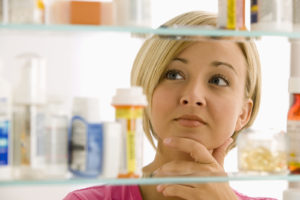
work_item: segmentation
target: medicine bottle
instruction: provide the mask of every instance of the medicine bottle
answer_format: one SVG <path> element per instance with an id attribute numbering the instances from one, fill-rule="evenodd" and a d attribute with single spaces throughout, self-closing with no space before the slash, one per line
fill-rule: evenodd
<path id="1" fill-rule="evenodd" d="M 246 29 L 245 22 L 245 0 L 236 0 L 232 1 L 224 0 L 219 0 L 218 3 L 218 11 L 217 26 L 220 28 L 225 29 L 240 30 L 244 30 Z"/>
<path id="2" fill-rule="evenodd" d="M 47 108 L 45 124 L 46 150 L 46 154 L 47 174 L 48 177 L 59 178 L 65 178 L 67 174 L 68 170 L 68 135 L 69 115 L 65 98 L 61 96 L 56 95 L 52 95 L 47 97 Z"/>
<path id="3" fill-rule="evenodd" d="M 290 71 L 289 88 L 288 88 L 290 95 L 290 107 L 288 112 L 287 127 L 287 133 L 289 146 L 288 166 L 290 173 L 295 174 L 300 174 L 300 150 L 299 146 L 300 142 L 300 69 L 299 71 L 300 61 L 299 55 L 300 49 L 300 39 L 291 39 L 291 60 Z"/>
<path id="4" fill-rule="evenodd" d="M 299 146 L 300 142 L 300 86 L 300 76 L 299 78 L 291 77 L 289 81 L 289 92 L 291 93 L 293 100 L 288 112 L 287 131 L 288 136 L 289 140 L 288 139 L 289 145 L 289 156 L 288 167 L 290 171 L 290 173 L 295 174 L 300 174 L 300 150 Z"/>
<path id="5" fill-rule="evenodd" d="M 293 0 L 251 0 L 251 30 L 255 30 L 278 31 L 291 31 L 293 26 L 293 15 L 292 17 L 293 11 Z"/>
<path id="6" fill-rule="evenodd" d="M 117 89 L 116 93 L 112 100 L 112 104 L 115 108 L 115 117 L 118 122 L 121 123 L 122 128 L 121 143 L 121 158 L 119 173 L 118 178 L 135 178 L 140 177 L 142 173 L 143 157 L 143 135 L 144 135 L 142 123 L 144 107 L 147 105 L 147 101 L 141 87 L 133 87 L 131 88 L 123 88 Z"/>
<path id="7" fill-rule="evenodd" d="M 69 130 L 68 141 L 69 145 L 69 168 L 73 175 L 81 177 L 96 178 L 100 175 L 102 171 L 103 155 L 103 139 L 102 124 L 100 120 L 99 107 L 99 102 L 97 98 L 85 97 L 75 97 L 73 100 L 71 126 Z"/>
<path id="8" fill-rule="evenodd" d="M 43 24 L 45 21 L 45 7 L 44 0 L 9 0 L 8 4 L 9 12 L 9 23 L 26 24 Z"/>

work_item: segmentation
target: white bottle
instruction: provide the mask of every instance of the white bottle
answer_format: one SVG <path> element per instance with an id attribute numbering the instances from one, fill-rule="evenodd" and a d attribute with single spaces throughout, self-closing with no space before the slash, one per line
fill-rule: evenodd
<path id="1" fill-rule="evenodd" d="M 262 0 L 258 1 L 254 0 L 251 0 L 251 30 L 277 31 L 291 31 L 292 29 L 293 24 L 292 20 L 293 2 L 292 0 Z"/>
<path id="2" fill-rule="evenodd" d="M 45 143 L 45 111 L 46 97 L 45 60 L 40 56 L 33 54 L 23 54 L 17 58 L 22 62 L 21 66 L 21 77 L 14 91 L 13 123 L 13 133 L 14 137 L 13 154 L 14 176 L 17 178 L 22 179 L 43 178 L 46 164 Z"/>
<path id="3" fill-rule="evenodd" d="M 102 124 L 100 120 L 99 109 L 99 102 L 97 98 L 76 97 L 73 101 L 72 112 L 72 116 L 71 125 L 69 133 L 69 168 L 73 175 L 81 177 L 85 177 L 96 178 L 101 174 L 102 170 L 103 158 L 103 141 Z"/>
<path id="4" fill-rule="evenodd" d="M 114 10 L 115 16 L 115 21 L 116 25 L 135 26 L 142 26 L 151 27 L 151 1 L 149 0 L 114 0 L 114 4 L 115 12 Z"/>
<path id="5" fill-rule="evenodd" d="M 13 178 L 12 177 L 12 165 L 11 161 L 12 155 L 12 147 L 11 142 L 12 138 L 11 129 L 11 89 L 10 85 L 5 79 L 1 78 L 0 79 L 0 180 L 9 179 Z M 3 67 L 1 66 L 0 66 L 1 69 Z M 1 71 L 3 70 L 0 70 L 1 75 Z"/>
<path id="6" fill-rule="evenodd" d="M 104 146 L 103 153 L 103 166 L 102 177 L 105 178 L 117 178 L 119 171 L 120 162 L 121 156 L 121 148 L 122 128 L 121 123 L 115 122 L 104 122 L 103 125 L 103 148 Z"/>
<path id="7" fill-rule="evenodd" d="M 52 178 L 65 178 L 68 171 L 68 167 L 67 163 L 68 159 L 68 124 L 69 122 L 68 117 L 68 113 L 66 104 L 66 100 L 61 96 L 50 96 L 48 98 L 46 118 L 45 124 L 46 150 L 46 162 L 47 168 L 46 172 L 48 177 Z"/>

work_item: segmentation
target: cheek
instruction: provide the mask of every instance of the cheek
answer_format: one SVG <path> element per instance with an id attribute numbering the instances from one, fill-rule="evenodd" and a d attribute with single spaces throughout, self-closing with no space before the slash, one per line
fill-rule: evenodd
<path id="1" fill-rule="evenodd" d="M 229 100 L 227 101 L 223 101 L 219 103 L 216 102 L 215 106 L 212 108 L 216 109 L 212 112 L 210 113 L 214 113 L 213 118 L 216 124 L 214 126 L 215 130 L 213 132 L 216 134 L 214 138 L 216 142 L 217 145 L 221 145 L 228 138 L 234 133 L 237 121 L 240 113 L 237 104 L 239 104 L 239 102 L 233 100 Z"/>
<path id="2" fill-rule="evenodd" d="M 165 127 L 167 123 L 168 117 L 168 113 L 172 113 L 171 112 L 174 108 L 174 98 L 170 92 L 170 90 L 167 90 L 161 87 L 157 87 L 153 93 L 152 100 L 151 116 L 150 118 L 153 130 L 158 136 L 162 132 L 166 132 Z"/>

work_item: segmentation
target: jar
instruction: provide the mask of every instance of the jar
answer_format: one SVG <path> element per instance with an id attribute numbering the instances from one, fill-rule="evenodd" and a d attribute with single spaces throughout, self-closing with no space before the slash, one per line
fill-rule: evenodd
<path id="1" fill-rule="evenodd" d="M 237 139 L 238 157 L 238 169 L 243 172 L 276 173 L 287 173 L 287 138 L 285 132 L 276 130 L 275 129 L 257 130 L 250 129 L 240 133 Z"/>

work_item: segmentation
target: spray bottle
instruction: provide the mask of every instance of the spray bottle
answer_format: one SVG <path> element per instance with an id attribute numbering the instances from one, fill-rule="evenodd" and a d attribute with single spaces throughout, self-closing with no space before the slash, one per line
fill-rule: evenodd
<path id="1" fill-rule="evenodd" d="M 18 57 L 18 59 L 22 65 L 20 70 L 21 74 L 21 77 L 14 91 L 13 122 L 13 133 L 14 137 L 13 146 L 13 154 L 14 176 L 17 178 L 25 179 L 40 178 L 44 177 L 44 173 L 46 164 L 45 137 L 45 115 L 46 95 L 45 60 L 40 56 L 33 54 L 24 54 Z"/>

